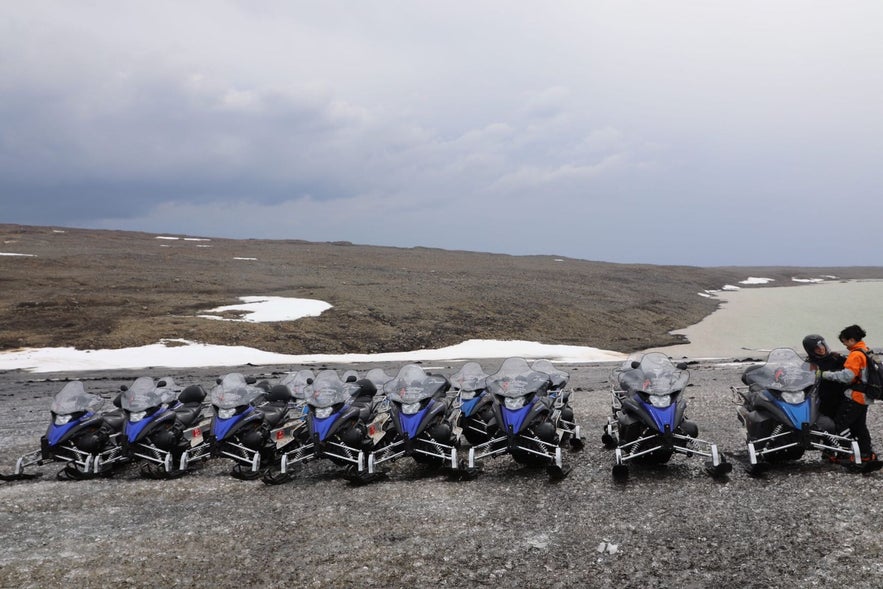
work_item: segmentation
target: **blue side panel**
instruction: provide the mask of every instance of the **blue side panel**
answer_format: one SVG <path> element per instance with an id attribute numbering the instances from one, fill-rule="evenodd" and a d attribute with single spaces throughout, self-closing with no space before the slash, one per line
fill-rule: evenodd
<path id="1" fill-rule="evenodd" d="M 425 408 L 414 414 L 408 415 L 399 412 L 399 418 L 402 432 L 408 436 L 408 438 L 415 438 L 419 429 L 420 425 L 424 417 L 432 404 L 428 404 Z"/>
<path id="2" fill-rule="evenodd" d="M 135 442 L 138 438 L 143 430 L 150 424 L 156 421 L 157 418 L 163 414 L 166 410 L 165 408 L 159 410 L 150 416 L 138 422 L 132 423 L 127 420 L 124 425 L 124 431 L 128 441 L 131 442 Z"/>
<path id="3" fill-rule="evenodd" d="M 653 419 L 659 432 L 665 432 L 665 426 L 669 425 L 670 431 L 674 431 L 676 427 L 675 420 L 676 415 L 677 403 L 673 403 L 665 408 L 658 408 L 648 403 L 642 402 Z"/>
<path id="4" fill-rule="evenodd" d="M 224 440 L 232 428 L 248 415 L 253 409 L 252 407 L 248 407 L 244 412 L 227 419 L 223 419 L 216 416 L 213 425 L 213 430 L 212 432 L 216 440 Z"/>
<path id="5" fill-rule="evenodd" d="M 796 405 L 789 404 L 781 401 L 776 400 L 776 403 L 788 417 L 795 429 L 801 429 L 803 423 L 810 423 L 811 406 L 810 408 L 811 400 L 807 398 L 803 403 Z"/>
<path id="6" fill-rule="evenodd" d="M 312 424 L 313 432 L 317 434 L 320 441 L 324 441 L 328 435 L 329 431 L 336 421 L 339 416 L 339 411 L 326 418 L 319 419 L 313 415 Z"/>
<path id="7" fill-rule="evenodd" d="M 91 418 L 94 414 L 90 412 L 79 419 L 71 421 L 63 425 L 56 425 L 51 422 L 47 432 L 47 440 L 50 445 L 55 445 L 73 428 L 77 426 L 86 420 Z"/>
<path id="8" fill-rule="evenodd" d="M 478 396 L 462 403 L 461 410 L 464 416 L 469 416 L 472 414 L 479 402 L 482 398 L 482 396 Z"/>
<path id="9" fill-rule="evenodd" d="M 504 407 L 501 407 L 503 420 L 503 425 L 506 432 L 510 432 L 510 425 L 512 432 L 516 433 L 520 432 L 525 418 L 534 405 L 528 404 L 517 410 L 510 410 Z"/>

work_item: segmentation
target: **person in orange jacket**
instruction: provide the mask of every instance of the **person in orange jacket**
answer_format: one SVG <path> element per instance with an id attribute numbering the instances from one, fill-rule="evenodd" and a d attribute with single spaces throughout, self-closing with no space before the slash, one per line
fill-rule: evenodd
<path id="1" fill-rule="evenodd" d="M 858 442 L 863 462 L 877 462 L 877 457 L 872 447 L 870 434 L 866 422 L 868 405 L 874 401 L 853 386 L 864 381 L 866 377 L 867 359 L 862 350 L 869 350 L 863 339 L 867 334 L 859 325 L 852 325 L 843 329 L 839 334 L 839 338 L 849 351 L 842 370 L 822 371 L 821 376 L 823 380 L 838 382 L 847 385 L 844 395 L 835 415 L 835 431 L 840 432 L 848 427 Z"/>

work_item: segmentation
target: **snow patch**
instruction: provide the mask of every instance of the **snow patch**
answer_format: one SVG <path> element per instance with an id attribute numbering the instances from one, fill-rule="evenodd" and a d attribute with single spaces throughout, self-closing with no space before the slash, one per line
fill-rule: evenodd
<path id="1" fill-rule="evenodd" d="M 21 257 L 37 257 L 37 256 L 33 254 L 13 253 L 0 252 L 0 256 Z"/>
<path id="2" fill-rule="evenodd" d="M 274 353 L 241 346 L 226 346 L 202 344 L 180 339 L 170 339 L 146 346 L 115 350 L 78 350 L 72 347 L 60 348 L 24 349 L 0 354 L 0 370 L 20 369 L 35 373 L 85 371 L 156 367 L 183 368 L 218 366 L 263 365 L 299 365 L 310 364 L 431 361 L 483 358 L 505 358 L 516 356 L 532 359 L 542 358 L 561 363 L 618 362 L 628 358 L 626 354 L 589 347 L 541 344 L 537 342 L 519 341 L 472 340 L 444 348 L 375 354 L 289 355 Z"/>
<path id="3" fill-rule="evenodd" d="M 736 291 L 741 290 L 741 288 L 737 286 L 733 285 L 725 284 L 722 288 L 722 290 L 727 291 Z"/>
<path id="4" fill-rule="evenodd" d="M 242 318 L 231 319 L 215 315 L 201 314 L 197 317 L 216 320 L 255 322 L 273 322 L 294 320 L 304 317 L 317 316 L 333 306 L 321 300 L 280 297 L 245 296 L 239 297 L 243 304 L 224 306 L 206 310 L 205 313 L 221 313 L 227 311 L 243 311 L 247 314 Z"/>
<path id="5" fill-rule="evenodd" d="M 753 285 L 758 284 L 766 284 L 776 280 L 771 278 L 757 277 L 748 277 L 747 279 L 739 282 L 739 284 Z"/>

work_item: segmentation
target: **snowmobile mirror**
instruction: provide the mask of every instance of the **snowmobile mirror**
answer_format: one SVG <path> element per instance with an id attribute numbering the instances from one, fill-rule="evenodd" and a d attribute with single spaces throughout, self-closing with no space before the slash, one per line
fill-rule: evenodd
<path id="1" fill-rule="evenodd" d="M 632 361 L 631 366 L 632 369 L 636 369 L 640 367 L 640 362 L 638 361 Z"/>
<path id="2" fill-rule="evenodd" d="M 249 376 L 245 378 L 247 384 L 252 385 L 256 383 L 257 381 L 257 379 L 253 376 Z"/>
<path id="3" fill-rule="evenodd" d="M 312 378 L 308 378 L 306 381 L 307 385 L 309 385 L 313 384 L 314 380 Z"/>
<path id="4" fill-rule="evenodd" d="M 167 382 L 165 380 L 161 380 L 157 382 L 157 386 L 158 388 L 162 388 L 167 386 Z"/>
<path id="5" fill-rule="evenodd" d="M 121 385 L 120 387 L 120 391 L 124 392 L 128 390 L 128 386 L 126 385 Z"/>
<path id="6" fill-rule="evenodd" d="M 346 378 L 346 382 L 349 383 L 356 382 L 357 378 L 355 375 L 350 375 Z"/>
<path id="7" fill-rule="evenodd" d="M 686 370 L 688 367 L 686 363 L 682 362 L 681 362 L 676 365 L 676 366 L 677 369 L 682 370 Z"/>
<path id="8" fill-rule="evenodd" d="M 216 378 L 216 384 L 220 384 L 219 385 L 222 383 L 222 379 L 220 378 Z"/>

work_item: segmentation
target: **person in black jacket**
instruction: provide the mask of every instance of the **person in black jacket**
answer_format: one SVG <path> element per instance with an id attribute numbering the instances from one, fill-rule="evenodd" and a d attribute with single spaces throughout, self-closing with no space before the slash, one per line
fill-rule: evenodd
<path id="1" fill-rule="evenodd" d="M 817 334 L 806 335 L 803 341 L 803 347 L 808 356 L 808 361 L 821 371 L 838 371 L 843 369 L 846 359 L 843 355 L 832 351 L 823 337 Z M 822 415 L 829 417 L 832 421 L 836 419 L 837 412 L 844 397 L 844 392 L 847 385 L 838 382 L 823 380 L 820 384 L 819 392 L 820 402 L 819 410 Z"/>

